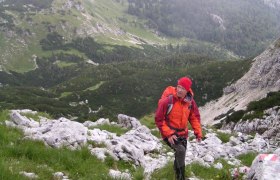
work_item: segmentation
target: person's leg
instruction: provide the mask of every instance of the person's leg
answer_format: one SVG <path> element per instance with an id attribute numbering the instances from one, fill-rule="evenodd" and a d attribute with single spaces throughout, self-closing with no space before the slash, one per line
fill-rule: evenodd
<path id="1" fill-rule="evenodd" d="M 178 143 L 178 144 L 173 145 L 173 147 L 175 151 L 175 156 L 174 167 L 176 174 L 176 179 L 179 180 L 184 180 L 185 178 L 185 160 L 186 148 L 182 143 Z"/>
<path id="2" fill-rule="evenodd" d="M 176 174 L 176 179 L 179 180 L 184 180 L 185 178 L 185 159 L 187 143 L 186 144 L 186 139 L 181 139 L 178 141 L 173 145 L 170 144 L 167 139 L 164 139 L 164 140 L 167 144 L 169 146 L 175 151 L 174 169 L 174 170 Z"/>

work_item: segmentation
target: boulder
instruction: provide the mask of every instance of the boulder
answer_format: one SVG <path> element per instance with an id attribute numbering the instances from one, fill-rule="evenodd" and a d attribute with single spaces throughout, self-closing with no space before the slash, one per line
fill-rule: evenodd
<path id="1" fill-rule="evenodd" d="M 259 154 L 254 160 L 250 169 L 247 175 L 248 177 L 248 179 L 264 179 L 275 180 L 280 179 L 280 159 L 279 155 L 275 154 Z"/>
<path id="2" fill-rule="evenodd" d="M 136 118 L 127 116 L 128 115 L 120 114 L 118 116 L 118 123 L 124 127 L 129 128 L 135 129 L 136 128 L 142 125 L 141 124 Z"/>

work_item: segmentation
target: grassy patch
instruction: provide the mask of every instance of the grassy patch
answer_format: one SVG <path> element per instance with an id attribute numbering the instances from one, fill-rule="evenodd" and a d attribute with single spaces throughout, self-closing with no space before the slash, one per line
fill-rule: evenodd
<path id="1" fill-rule="evenodd" d="M 167 165 L 162 168 L 157 170 L 153 173 L 151 177 L 153 177 L 150 179 L 157 180 L 155 179 L 159 180 L 157 179 L 164 180 L 170 180 L 175 179 L 175 176 L 173 168 L 173 162 L 169 162 Z"/>
<path id="2" fill-rule="evenodd" d="M 259 111 L 255 112 L 255 111 L 251 114 L 245 114 L 242 119 L 243 121 L 248 120 L 252 120 L 256 118 L 262 118 L 264 114 L 263 111 Z"/>
<path id="3" fill-rule="evenodd" d="M 154 118 L 154 114 L 152 113 L 153 114 L 146 115 L 139 120 L 141 124 L 145 125 L 147 127 L 150 129 L 152 129 L 156 128 L 156 126 Z"/>
<path id="4" fill-rule="evenodd" d="M 252 163 L 252 162 L 258 154 L 255 152 L 248 152 L 250 153 L 243 154 L 238 156 L 237 159 L 241 160 L 242 164 L 246 166 L 249 166 L 250 167 Z"/>
<path id="5" fill-rule="evenodd" d="M 278 39 L 275 44 L 275 47 L 280 48 L 280 39 Z"/>
<path id="6" fill-rule="evenodd" d="M 33 120 L 38 121 L 40 120 L 40 116 L 43 117 L 45 117 L 49 119 L 53 119 L 52 118 L 48 113 L 43 112 L 39 112 L 34 114 L 32 113 L 21 113 L 21 115 L 25 116 L 30 119 L 32 118 Z"/>
<path id="7" fill-rule="evenodd" d="M 8 110 L 4 110 L 0 112 L 0 122 L 4 122 L 5 120 L 9 120 L 10 118 L 9 113 L 11 112 Z"/>
<path id="8" fill-rule="evenodd" d="M 130 162 L 120 161 L 115 161 L 111 156 L 107 156 L 104 164 L 105 164 L 111 169 L 118 170 L 122 172 L 123 172 L 127 170 L 131 173 L 134 178 L 132 179 L 142 179 L 140 180 L 144 179 L 144 169 L 141 167 L 137 167 L 133 168 L 133 166 Z M 110 179 L 112 179 L 111 177 Z"/>
<path id="9" fill-rule="evenodd" d="M 232 135 L 230 134 L 220 132 L 216 132 L 218 138 L 224 143 L 225 143 L 229 142 L 230 138 Z"/>
<path id="10" fill-rule="evenodd" d="M 244 117 L 245 111 L 244 110 L 241 110 L 237 111 L 233 113 L 229 116 L 226 117 L 226 123 L 233 122 L 237 123 L 241 118 L 242 120 L 243 115 Z"/>
<path id="11" fill-rule="evenodd" d="M 59 98 L 61 98 L 69 96 L 70 95 L 74 93 L 71 92 L 65 92 L 61 93 L 61 94 Z"/>
<path id="12" fill-rule="evenodd" d="M 61 61 L 56 61 L 55 63 L 58 67 L 62 68 L 71 66 L 76 65 L 76 63 L 72 63 Z"/>
<path id="13" fill-rule="evenodd" d="M 97 143 L 93 141 L 88 141 L 87 143 L 91 145 L 92 145 L 93 148 L 106 148 L 107 147 L 106 144 L 102 143 Z"/>
<path id="14" fill-rule="evenodd" d="M 19 174 L 20 171 L 33 172 L 39 176 L 39 179 L 53 179 L 53 173 L 60 171 L 67 175 L 71 179 L 111 179 L 108 175 L 109 169 L 124 171 L 128 169 L 136 179 L 143 179 L 143 168 L 138 167 L 134 168 L 131 163 L 122 161 L 114 161 L 109 155 L 104 163 L 92 156 L 87 147 L 83 147 L 81 150 L 75 151 L 69 150 L 64 148 L 60 149 L 47 148 L 42 142 L 39 142 L 27 140 L 22 140 L 22 132 L 16 129 L 10 128 L 0 125 L 0 179 L 28 179 Z M 0 120 L 3 121 L 8 118 L 8 111 L 2 111 L 0 114 Z"/>
<path id="15" fill-rule="evenodd" d="M 230 170 L 226 168 L 223 168 L 220 170 L 217 169 L 212 166 L 209 168 L 208 168 L 197 163 L 192 163 L 192 164 L 187 166 L 186 169 L 186 173 L 188 177 L 191 177 L 192 173 L 193 174 L 197 177 L 202 179 L 206 179 L 227 180 L 231 180 L 232 178 L 230 174 Z"/>
<path id="16" fill-rule="evenodd" d="M 86 89 L 87 90 L 94 91 L 98 89 L 101 85 L 105 83 L 105 81 L 102 81 L 97 84 L 93 86 Z"/>
<path id="17" fill-rule="evenodd" d="M 101 130 L 105 130 L 110 132 L 112 133 L 116 133 L 118 137 L 119 136 L 122 135 L 129 131 L 129 129 L 123 128 L 118 126 L 105 124 L 104 125 L 100 125 L 93 128 L 97 128 Z"/>
<path id="18" fill-rule="evenodd" d="M 226 117 L 226 123 L 233 122 L 238 122 L 241 118 L 243 121 L 248 120 L 252 120 L 255 118 L 262 118 L 264 114 L 263 111 L 267 109 L 271 108 L 275 106 L 279 106 L 280 104 L 280 91 L 276 92 L 271 92 L 267 94 L 267 97 L 260 100 L 249 103 L 248 107 L 247 107 L 246 111 L 242 110 L 237 111 L 232 113 L 232 110 L 231 110 L 225 115 Z M 233 114 L 229 115 L 227 115 L 231 113 Z M 250 112 L 252 113 L 247 113 Z"/>
<path id="19" fill-rule="evenodd" d="M 194 176 L 200 178 L 198 179 L 203 179 L 222 180 L 231 180 L 232 178 L 230 174 L 230 170 L 232 167 L 231 165 L 227 164 L 225 160 L 221 159 L 215 162 L 219 162 L 223 164 L 223 168 L 220 170 L 217 169 L 212 166 L 208 168 L 197 163 L 193 163 L 189 165 L 186 166 L 186 170 L 185 175 L 187 177 L 192 177 Z M 175 174 L 173 168 L 173 162 L 169 162 L 166 166 L 161 169 L 155 171 L 152 175 L 152 179 L 159 179 L 164 180 L 175 179 Z"/>
<path id="20" fill-rule="evenodd" d="M 159 131 L 157 130 L 151 130 L 151 134 L 157 137 L 157 138 L 161 138 L 161 135 Z"/>
<path id="21" fill-rule="evenodd" d="M 2 33 L 0 33 L 0 47 L 4 47 L 5 43 L 5 41 L 4 37 Z"/>
<path id="22" fill-rule="evenodd" d="M 154 129 L 150 131 L 152 132 L 151 133 L 158 138 L 161 138 L 161 134 L 160 133 L 157 129 L 154 118 L 154 114 L 152 113 L 153 114 L 146 115 L 143 117 L 139 119 L 139 120 L 142 125 L 144 125 L 150 129 Z"/>
<path id="23" fill-rule="evenodd" d="M 18 72 L 26 72 L 35 68 L 35 64 L 32 57 L 33 54 L 38 55 L 41 50 L 40 46 L 36 45 L 38 44 L 28 43 L 28 45 L 23 46 L 23 45 L 19 43 L 14 39 L 15 40 L 9 40 L 9 44 L 10 44 L 7 48 L 7 52 L 11 54 L 7 57 L 7 62 L 8 62 L 5 66 L 8 70 L 12 70 Z"/>

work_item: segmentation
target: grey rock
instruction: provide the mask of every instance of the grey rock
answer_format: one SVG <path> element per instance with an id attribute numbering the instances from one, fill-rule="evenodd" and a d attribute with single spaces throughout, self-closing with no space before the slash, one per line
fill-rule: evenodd
<path id="1" fill-rule="evenodd" d="M 126 172 L 122 172 L 111 169 L 109 171 L 109 175 L 114 179 L 130 180 L 132 179 L 131 175 L 130 174 Z"/>
<path id="2" fill-rule="evenodd" d="M 34 174 L 36 173 L 22 171 L 18 174 L 21 174 L 29 178 L 30 179 L 38 179 L 38 175 Z"/>
<path id="3" fill-rule="evenodd" d="M 209 154 L 206 154 L 203 158 L 204 161 L 212 163 L 214 162 L 214 157 Z"/>
<path id="4" fill-rule="evenodd" d="M 127 116 L 128 115 L 120 114 L 118 116 L 118 123 L 124 127 L 129 128 L 136 128 L 142 125 L 141 124 L 136 118 Z"/>
<path id="5" fill-rule="evenodd" d="M 280 179 L 280 158 L 278 155 L 274 154 L 260 154 L 255 158 L 249 171 L 247 175 L 249 179 Z"/>
<path id="6" fill-rule="evenodd" d="M 223 167 L 223 166 L 220 162 L 216 164 L 214 164 L 214 167 L 217 169 L 222 169 Z"/>
<path id="7" fill-rule="evenodd" d="M 233 136 L 231 136 L 230 139 L 230 143 L 234 146 L 235 146 L 241 143 L 242 142 Z"/>
<path id="8" fill-rule="evenodd" d="M 280 148 L 277 149 L 272 153 L 278 155 L 280 158 Z"/>

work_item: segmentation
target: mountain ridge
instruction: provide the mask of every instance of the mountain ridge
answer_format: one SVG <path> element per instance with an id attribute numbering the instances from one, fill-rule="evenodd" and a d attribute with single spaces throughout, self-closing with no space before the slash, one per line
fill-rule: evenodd
<path id="1" fill-rule="evenodd" d="M 105 1 L 97 0 L 93 1 L 87 0 L 81 2 L 77 0 L 65 0 L 61 1 L 55 0 L 51 0 L 42 2 L 37 0 L 24 0 L 19 2 L 15 1 L 1 1 L 0 6 L 1 11 L 0 16 L 1 24 L 0 28 L 3 30 L 0 34 L 0 43 L 1 47 L 0 52 L 0 64 L 2 70 L 11 70 L 19 72 L 24 72 L 32 70 L 36 68 L 36 64 L 33 57 L 48 57 L 59 51 L 44 51 L 40 45 L 40 41 L 44 39 L 51 33 L 55 32 L 61 35 L 66 43 L 73 41 L 73 39 L 90 37 L 109 50 L 113 47 L 111 45 L 141 48 L 145 45 L 164 48 L 170 45 L 174 47 L 179 46 L 187 46 L 192 49 L 198 46 L 202 48 L 221 52 L 228 55 L 226 58 L 238 59 L 241 57 L 228 48 L 214 41 L 204 41 L 186 36 L 179 38 L 167 36 L 152 26 L 149 26 L 149 19 L 142 18 L 128 13 L 131 1 L 121 0 L 113 0 Z M 215 11 L 211 13 L 213 23 L 221 27 L 228 28 L 233 22 L 227 20 L 221 15 Z M 88 59 L 87 55 L 75 49 L 69 49 L 67 50 L 59 50 L 65 53 L 72 54 Z M 250 32 L 253 27 L 249 27 L 251 24 L 239 25 L 235 22 L 239 26 L 232 31 L 244 32 L 248 34 L 248 28 Z M 264 46 L 272 37 L 260 34 L 262 44 L 258 47 Z M 261 22 L 265 22 L 269 23 L 273 21 L 268 18 L 261 15 Z M 214 30 L 211 25 L 202 31 L 209 34 L 209 29 Z M 217 30 L 216 34 L 212 36 L 221 38 L 223 35 Z M 253 32 L 264 32 L 258 25 Z M 250 48 L 250 43 L 244 46 L 244 43 L 240 43 L 243 49 Z M 162 16 L 169 16 L 169 13 L 163 13 Z M 254 44 L 253 42 L 252 49 L 257 50 Z M 138 2 L 143 5 L 145 1 Z M 251 17 L 247 17 L 249 22 Z M 94 62 L 96 60 L 90 59 Z M 233 41 L 228 44 L 234 43 Z"/>
<path id="2" fill-rule="evenodd" d="M 247 105 L 252 101 L 255 101 L 265 97 L 269 92 L 274 91 L 280 91 L 280 76 L 279 72 L 280 66 L 280 38 L 272 44 L 262 53 L 254 59 L 251 67 L 249 71 L 241 78 L 233 84 L 224 88 L 224 95 L 218 99 L 214 101 L 207 103 L 205 106 L 201 107 L 202 117 L 204 124 L 210 124 L 220 122 L 218 121 L 214 121 L 215 117 L 218 117 L 219 115 L 226 114 L 233 110 L 236 111 L 243 109 L 246 109 Z"/>

